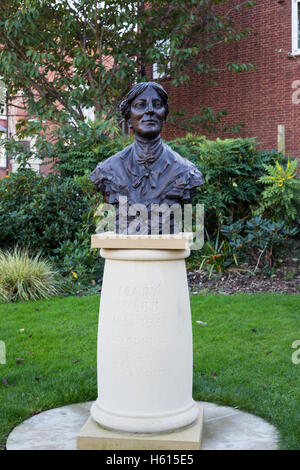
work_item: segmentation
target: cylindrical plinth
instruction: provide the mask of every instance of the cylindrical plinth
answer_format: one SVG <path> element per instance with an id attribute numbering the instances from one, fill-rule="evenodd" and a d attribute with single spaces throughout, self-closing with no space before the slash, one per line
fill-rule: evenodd
<path id="1" fill-rule="evenodd" d="M 101 249 L 101 256 L 106 258 L 100 306 L 98 341 L 98 399 L 93 405 L 91 411 L 92 418 L 103 426 L 121 431 L 145 433 L 170 431 L 190 424 L 197 418 L 199 409 L 192 398 L 192 385 L 193 361 L 191 315 L 185 263 L 185 259 L 189 254 L 189 250 L 135 250 Z"/>

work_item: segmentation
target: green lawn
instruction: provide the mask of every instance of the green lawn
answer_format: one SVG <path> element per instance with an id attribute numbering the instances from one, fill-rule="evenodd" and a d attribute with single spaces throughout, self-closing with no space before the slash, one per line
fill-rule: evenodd
<path id="1" fill-rule="evenodd" d="M 300 449 L 300 365 L 293 364 L 291 358 L 294 351 L 291 346 L 293 342 L 300 339 L 300 295 L 269 294 L 225 296 L 212 294 L 191 296 L 194 338 L 194 399 L 238 407 L 262 417 L 277 427 L 281 436 L 280 448 L 285 449 Z M 43 410 L 72 403 L 96 399 L 96 342 L 99 296 L 62 298 L 21 304 L 0 304 L 0 340 L 5 341 L 7 350 L 7 365 L 0 365 L 0 449 L 5 447 L 5 440 L 12 428 L 30 416 Z M 197 320 L 204 321 L 207 325 L 197 324 Z"/>

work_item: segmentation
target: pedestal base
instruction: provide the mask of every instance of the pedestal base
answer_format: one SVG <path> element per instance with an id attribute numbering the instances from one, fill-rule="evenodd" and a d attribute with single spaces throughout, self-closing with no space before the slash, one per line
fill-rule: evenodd
<path id="1" fill-rule="evenodd" d="M 185 427 L 196 421 L 198 416 L 199 410 L 197 403 L 192 400 L 188 406 L 182 409 L 175 409 L 170 413 L 152 413 L 148 415 L 128 416 L 110 412 L 102 408 L 100 400 L 98 398 L 93 404 L 91 408 L 91 415 L 94 420 L 95 421 L 106 428 L 126 432 L 154 433 L 170 432 Z"/>
<path id="2" fill-rule="evenodd" d="M 185 261 L 191 252 L 187 249 L 159 249 L 161 240 L 147 239 L 142 242 L 156 244 L 158 249 L 101 249 L 101 256 L 105 258 L 105 265 L 100 306 L 98 337 L 98 398 L 91 408 L 91 416 L 99 425 L 119 432 L 138 433 L 166 433 L 192 424 L 197 418 L 199 410 L 192 398 L 193 356 L 191 315 Z"/>
<path id="3" fill-rule="evenodd" d="M 191 425 L 180 430 L 169 433 L 155 434 L 149 434 L 121 433 L 111 430 L 105 429 L 91 418 L 88 419 L 81 430 L 77 438 L 77 449 L 80 450 L 199 450 L 201 446 L 203 423 L 203 407 L 198 404 L 195 404 L 199 409 L 198 419 Z"/>

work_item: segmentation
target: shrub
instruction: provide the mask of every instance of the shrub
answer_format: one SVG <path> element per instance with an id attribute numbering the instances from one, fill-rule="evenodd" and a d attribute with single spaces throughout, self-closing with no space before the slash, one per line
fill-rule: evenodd
<path id="1" fill-rule="evenodd" d="M 60 176 L 52 174 L 44 177 L 33 172 L 26 170 L 10 176 L 0 181 L 0 248 L 5 249 L 18 245 L 24 247 L 35 253 L 39 252 L 49 257 L 53 256 L 57 248 L 67 240 L 74 240 L 77 232 L 81 228 L 84 215 L 90 212 L 94 203 L 94 188 L 83 185 L 81 180 L 79 181 L 69 178 L 62 179 Z M 90 226 L 91 233 L 95 233 L 95 226 Z"/>
<path id="2" fill-rule="evenodd" d="M 83 230 L 78 231 L 74 240 L 67 240 L 61 244 L 59 248 L 55 252 L 55 257 L 53 258 L 61 274 L 68 280 L 70 288 L 72 282 L 74 289 L 90 284 L 101 278 L 103 270 L 104 261 L 101 257 L 98 249 L 91 250 L 90 245 L 91 243 L 89 234 Z"/>
<path id="3" fill-rule="evenodd" d="M 48 298 L 58 293 L 58 283 L 56 278 L 57 274 L 49 262 L 42 259 L 39 254 L 34 257 L 30 257 L 27 251 L 16 248 L 13 252 L 0 252 L 0 294 L 3 301 L 22 301 L 35 300 L 43 298 Z"/>
<path id="4" fill-rule="evenodd" d="M 99 162 L 105 160 L 114 154 L 120 151 L 132 142 L 132 138 L 128 136 L 113 138 L 104 135 L 103 134 L 98 142 L 94 142 L 93 145 L 89 146 L 84 143 L 73 148 L 66 148 L 65 151 L 60 151 L 57 155 L 57 159 L 56 168 L 62 177 L 65 178 L 80 176 L 91 173 Z"/>
<path id="5" fill-rule="evenodd" d="M 247 255 L 251 262 L 256 264 L 256 268 L 263 266 L 272 267 L 274 260 L 275 250 L 286 243 L 288 240 L 297 234 L 298 228 L 291 228 L 287 227 L 284 221 L 277 222 L 259 217 L 255 217 L 245 222 L 241 221 L 222 226 L 221 231 L 231 247 L 236 259 L 240 261 Z"/>
<path id="6" fill-rule="evenodd" d="M 260 216 L 264 214 L 275 221 L 286 220 L 289 225 L 298 217 L 300 206 L 300 179 L 296 177 L 298 163 L 298 159 L 291 160 L 293 161 L 288 160 L 286 167 L 277 163 L 274 165 L 263 165 L 267 173 L 258 180 L 266 186 L 261 195 L 262 199 L 258 207 L 253 213 Z"/>
<path id="7" fill-rule="evenodd" d="M 5 290 L 1 285 L 0 283 L 0 302 L 9 302 L 9 298 Z"/>
<path id="8" fill-rule="evenodd" d="M 211 237 L 215 236 L 227 216 L 235 220 L 243 219 L 252 217 L 250 208 L 259 198 L 264 188 L 259 179 L 265 172 L 264 165 L 283 160 L 283 156 L 275 151 L 269 152 L 257 150 L 258 143 L 255 138 L 241 139 L 243 138 L 211 141 L 202 136 L 196 136 L 189 134 L 185 138 L 177 139 L 168 143 L 171 147 L 183 156 L 193 161 L 204 175 L 205 184 L 199 188 L 194 200 L 195 203 L 202 203 L 205 207 L 206 226 Z"/>
<path id="9" fill-rule="evenodd" d="M 90 250 L 90 235 L 96 232 L 96 220 L 94 213 L 101 198 L 95 187 L 86 175 L 72 178 L 63 178 L 58 175 L 49 175 L 44 177 L 27 170 L 24 170 L 0 181 L 0 248 L 9 249 L 13 246 L 21 246 L 28 249 L 32 253 L 40 253 L 54 262 L 61 275 L 65 277 L 61 285 L 63 290 L 66 286 L 69 293 L 71 287 L 78 290 L 85 282 L 90 285 L 92 281 L 101 279 L 103 267 L 98 251 Z M 77 277 L 73 276 L 72 272 L 76 273 Z"/>

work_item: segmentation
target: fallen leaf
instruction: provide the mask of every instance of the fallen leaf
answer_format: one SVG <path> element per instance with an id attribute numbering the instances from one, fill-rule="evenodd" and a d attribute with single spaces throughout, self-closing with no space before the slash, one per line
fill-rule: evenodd
<path id="1" fill-rule="evenodd" d="M 27 337 L 31 338 L 33 335 L 31 334 Z"/>
<path id="2" fill-rule="evenodd" d="M 15 358 L 17 364 L 23 363 L 22 362 L 26 359 L 22 358 Z"/>
<path id="3" fill-rule="evenodd" d="M 35 377 L 35 380 L 38 381 L 40 380 L 40 377 Z"/>

